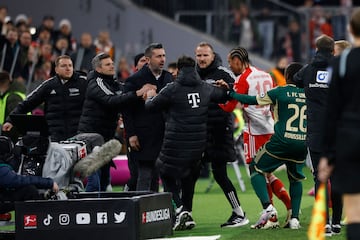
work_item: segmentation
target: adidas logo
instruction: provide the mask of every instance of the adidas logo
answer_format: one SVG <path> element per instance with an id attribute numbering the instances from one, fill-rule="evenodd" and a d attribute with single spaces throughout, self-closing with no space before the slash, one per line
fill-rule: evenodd
<path id="1" fill-rule="evenodd" d="M 56 94 L 56 91 L 54 89 L 49 93 L 52 95 Z"/>

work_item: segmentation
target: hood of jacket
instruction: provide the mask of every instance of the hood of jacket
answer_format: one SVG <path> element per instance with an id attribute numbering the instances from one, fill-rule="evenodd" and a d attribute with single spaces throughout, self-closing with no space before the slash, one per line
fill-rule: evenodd
<path id="1" fill-rule="evenodd" d="M 176 80 L 179 84 L 186 86 L 194 86 L 200 84 L 201 82 L 200 76 L 199 76 L 194 67 L 183 67 L 180 71 Z"/>
<path id="2" fill-rule="evenodd" d="M 326 51 L 319 51 L 318 50 L 312 59 L 311 64 L 313 66 L 319 68 L 324 68 L 328 66 L 330 61 L 333 57 L 333 56 L 330 52 Z"/>

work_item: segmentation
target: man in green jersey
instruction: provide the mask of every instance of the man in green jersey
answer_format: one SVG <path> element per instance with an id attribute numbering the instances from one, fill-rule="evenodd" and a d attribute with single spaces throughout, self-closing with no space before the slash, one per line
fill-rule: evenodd
<path id="1" fill-rule="evenodd" d="M 261 202 L 264 209 L 259 220 L 252 228 L 271 228 L 279 226 L 272 224 L 272 219 L 276 217 L 276 212 L 271 204 L 267 191 L 265 175 L 274 171 L 284 163 L 287 168 L 288 178 L 290 182 L 290 192 L 292 211 L 290 218 L 286 226 L 297 230 L 300 226 L 298 219 L 302 193 L 302 185 L 301 180 L 306 179 L 302 171 L 307 151 L 305 143 L 306 131 L 306 110 L 304 90 L 296 87 L 292 80 L 295 73 L 301 69 L 302 65 L 298 63 L 292 63 L 285 69 L 286 86 L 278 87 L 268 91 L 265 95 L 252 96 L 240 94 L 230 91 L 229 96 L 245 104 L 260 105 L 266 105 L 270 104 L 274 105 L 274 116 L 275 122 L 274 129 L 274 133 L 270 139 L 257 153 L 255 158 L 250 167 L 255 168 L 251 177 L 251 182 L 257 195 Z"/>

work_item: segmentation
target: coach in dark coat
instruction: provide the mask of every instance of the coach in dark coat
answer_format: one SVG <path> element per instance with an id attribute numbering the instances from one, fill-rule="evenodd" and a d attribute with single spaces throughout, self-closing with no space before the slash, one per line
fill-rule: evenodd
<path id="1" fill-rule="evenodd" d="M 163 143 L 157 164 L 162 180 L 164 181 L 165 191 L 172 192 L 177 207 L 183 206 L 184 211 L 192 212 L 192 201 L 195 183 L 199 169 L 202 156 L 206 146 L 207 123 L 209 103 L 214 102 L 225 102 L 227 98 L 226 90 L 216 87 L 201 80 L 195 69 L 195 60 L 189 57 L 183 56 L 178 61 L 179 74 L 175 81 L 169 84 L 155 97 L 146 101 L 145 107 L 152 111 L 161 109 L 167 113 L 167 117 L 165 129 L 165 134 Z M 177 180 L 181 180 L 182 194 L 182 202 L 178 194 L 180 191 Z"/>
<path id="2" fill-rule="evenodd" d="M 160 112 L 145 111 L 144 100 L 138 100 L 124 111 L 124 120 L 126 136 L 128 143 L 129 157 L 138 164 L 138 175 L 137 190 L 150 190 L 157 191 L 155 162 L 159 154 L 164 133 L 164 115 Z M 145 84 L 151 84 L 157 87 L 157 91 L 159 91 L 168 83 L 172 82 L 172 75 L 163 69 L 165 62 L 165 50 L 161 44 L 150 44 L 145 51 L 145 55 L 148 59 L 149 63 L 127 79 L 125 83 L 125 92 L 138 90 Z"/>
<path id="3" fill-rule="evenodd" d="M 44 108 L 45 116 L 48 126 L 50 135 L 52 141 L 62 141 L 76 135 L 84 101 L 87 84 L 87 79 L 84 73 L 80 72 L 74 72 L 72 62 L 69 56 L 64 55 L 57 58 L 55 70 L 58 73 L 53 77 L 45 81 L 31 93 L 27 97 L 24 101 L 20 103 L 12 112 L 12 114 L 25 114 L 31 111 L 44 102 Z M 11 123 L 11 117 L 8 117 L 5 122 Z M 12 126 L 8 129 L 4 129 L 5 125 L 4 123 L 3 131 L 10 130 Z"/>

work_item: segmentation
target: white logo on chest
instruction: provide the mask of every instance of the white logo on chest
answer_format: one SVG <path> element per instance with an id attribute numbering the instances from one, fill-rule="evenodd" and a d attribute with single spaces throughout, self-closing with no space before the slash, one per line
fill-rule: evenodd
<path id="1" fill-rule="evenodd" d="M 192 108 L 197 108 L 200 106 L 198 105 L 200 102 L 200 98 L 199 93 L 190 93 L 188 94 L 187 95 L 189 104 L 190 104 Z"/>

